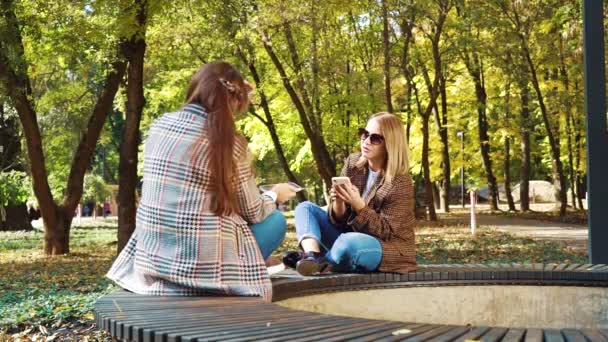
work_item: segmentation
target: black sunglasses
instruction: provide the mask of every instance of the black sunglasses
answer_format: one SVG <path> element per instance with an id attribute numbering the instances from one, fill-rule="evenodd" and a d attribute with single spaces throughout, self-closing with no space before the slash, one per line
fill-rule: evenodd
<path id="1" fill-rule="evenodd" d="M 370 138 L 370 143 L 373 145 L 378 145 L 383 143 L 384 142 L 384 138 L 382 135 L 373 133 L 371 134 L 364 128 L 359 128 L 358 131 L 359 136 L 362 141 L 367 140 L 365 139 Z"/>

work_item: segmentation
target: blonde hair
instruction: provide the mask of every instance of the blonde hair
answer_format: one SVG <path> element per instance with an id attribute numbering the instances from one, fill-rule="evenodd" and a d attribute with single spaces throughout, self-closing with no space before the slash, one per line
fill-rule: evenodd
<path id="1" fill-rule="evenodd" d="M 384 138 L 387 155 L 383 168 L 384 177 L 387 182 L 391 182 L 394 177 L 409 173 L 409 149 L 405 131 L 400 119 L 393 114 L 385 112 L 380 112 L 373 115 L 370 119 L 376 120 L 380 128 L 380 132 Z M 367 160 L 363 155 L 357 162 L 355 166 L 362 168 L 367 164 Z"/>

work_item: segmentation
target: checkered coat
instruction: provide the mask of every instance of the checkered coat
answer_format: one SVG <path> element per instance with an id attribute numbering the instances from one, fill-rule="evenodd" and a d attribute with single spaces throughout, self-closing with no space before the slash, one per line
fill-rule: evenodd
<path id="1" fill-rule="evenodd" d="M 213 195 L 204 189 L 213 181 L 208 164 L 210 145 L 205 139 L 202 144 L 194 144 L 205 131 L 207 115 L 200 106 L 191 104 L 176 112 L 166 114 L 153 123 L 144 147 L 143 180 L 142 194 L 137 211 L 136 228 L 131 238 L 106 275 L 122 287 L 135 293 L 153 295 L 200 295 L 207 294 L 261 296 L 267 300 L 271 298 L 271 283 L 262 255 L 248 225 L 262 221 L 277 207 L 269 196 L 260 195 L 255 184 L 246 143 L 235 143 L 235 158 L 237 162 L 237 194 L 240 212 L 225 216 L 216 216 L 210 211 Z"/>
<path id="2" fill-rule="evenodd" d="M 414 192 L 412 180 L 409 174 L 394 177 L 391 182 L 386 181 L 381 172 L 364 200 L 367 206 L 358 214 L 348 206 L 346 214 L 342 220 L 337 220 L 332 210 L 328 210 L 330 220 L 339 227 L 347 227 L 356 232 L 366 233 L 375 237 L 379 240 L 382 246 L 383 256 L 378 270 L 385 272 L 392 272 L 405 273 L 416 269 L 416 253 L 414 228 L 415 224 L 414 207 Z M 363 193 L 369 173 L 369 167 L 358 168 L 356 164 L 362 153 L 353 153 L 346 160 L 340 176 L 348 176 L 352 183 Z M 332 208 L 331 202 L 328 208 Z"/>

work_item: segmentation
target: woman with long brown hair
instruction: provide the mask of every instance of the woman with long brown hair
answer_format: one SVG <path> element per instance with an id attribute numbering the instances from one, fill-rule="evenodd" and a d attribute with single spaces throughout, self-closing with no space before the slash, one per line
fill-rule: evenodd
<path id="1" fill-rule="evenodd" d="M 271 296 L 271 286 L 265 260 L 284 238 L 287 222 L 276 206 L 296 195 L 287 184 L 279 184 L 270 191 L 260 195 L 255 184 L 251 159 L 246 140 L 236 129 L 235 117 L 247 110 L 252 88 L 232 65 L 225 62 L 215 62 L 204 65 L 192 78 L 187 92 L 186 105 L 176 112 L 165 114 L 154 122 L 144 145 L 144 157 L 142 194 L 137 213 L 135 232 L 106 275 L 124 288 L 136 293 L 158 295 L 200 295 L 209 293 L 262 296 L 268 300 Z"/>

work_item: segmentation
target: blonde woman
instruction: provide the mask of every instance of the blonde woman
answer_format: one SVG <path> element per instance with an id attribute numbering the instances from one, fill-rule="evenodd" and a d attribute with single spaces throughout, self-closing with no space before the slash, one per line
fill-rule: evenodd
<path id="1" fill-rule="evenodd" d="M 408 147 L 402 123 L 395 115 L 388 113 L 376 113 L 368 122 L 366 127 L 359 129 L 361 151 L 350 155 L 345 162 L 341 175 L 349 179 L 342 179 L 341 184 L 334 184 L 330 191 L 330 201 L 327 212 L 312 202 L 303 202 L 295 209 L 295 222 L 298 241 L 303 251 L 287 253 L 283 259 L 286 266 L 293 267 L 301 274 L 307 276 L 331 271 L 358 272 L 407 272 L 416 269 L 413 203 L 414 199 L 413 184 L 409 174 Z"/>

